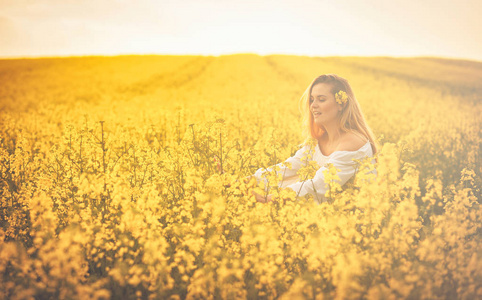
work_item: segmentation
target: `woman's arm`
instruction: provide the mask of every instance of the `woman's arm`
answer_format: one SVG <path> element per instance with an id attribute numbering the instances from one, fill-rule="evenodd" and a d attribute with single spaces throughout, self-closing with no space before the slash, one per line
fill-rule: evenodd
<path id="1" fill-rule="evenodd" d="M 319 203 L 325 198 L 325 194 L 329 188 L 329 184 L 325 182 L 325 177 L 324 173 L 328 168 L 324 166 L 318 169 L 314 177 L 311 179 L 294 183 L 286 187 L 291 189 L 299 196 L 305 196 L 309 194 L 313 195 L 315 199 L 317 199 Z M 337 174 L 340 180 L 336 180 L 342 186 L 356 173 L 358 165 L 355 161 L 353 161 L 354 156 L 348 155 L 350 156 L 336 156 L 328 160 L 326 164 L 333 164 L 334 167 L 339 170 Z"/>
<path id="2" fill-rule="evenodd" d="M 309 154 L 312 150 L 310 145 L 305 145 L 295 153 L 295 155 L 289 158 L 283 162 L 265 169 L 266 168 L 261 168 L 256 171 L 253 176 L 259 181 L 263 181 L 267 184 L 267 180 L 264 175 L 268 172 L 272 172 L 275 167 L 279 167 L 279 170 L 276 171 L 276 174 L 282 176 L 282 180 L 285 180 L 294 176 L 297 176 L 297 171 L 301 168 L 302 164 L 302 158 Z M 292 165 L 289 167 L 286 165 Z"/>

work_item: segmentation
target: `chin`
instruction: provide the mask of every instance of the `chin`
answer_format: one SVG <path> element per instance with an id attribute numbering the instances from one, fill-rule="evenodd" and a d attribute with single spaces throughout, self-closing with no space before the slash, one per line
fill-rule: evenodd
<path id="1" fill-rule="evenodd" d="M 323 123 L 319 120 L 315 120 L 314 122 L 318 127 L 322 128 L 323 127 Z"/>

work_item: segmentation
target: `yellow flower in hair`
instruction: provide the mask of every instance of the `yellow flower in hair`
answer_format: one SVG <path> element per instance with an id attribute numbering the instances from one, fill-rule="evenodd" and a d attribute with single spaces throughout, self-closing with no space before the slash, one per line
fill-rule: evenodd
<path id="1" fill-rule="evenodd" d="M 335 99 L 338 104 L 343 104 L 347 102 L 348 98 L 347 93 L 341 90 L 335 94 Z"/>

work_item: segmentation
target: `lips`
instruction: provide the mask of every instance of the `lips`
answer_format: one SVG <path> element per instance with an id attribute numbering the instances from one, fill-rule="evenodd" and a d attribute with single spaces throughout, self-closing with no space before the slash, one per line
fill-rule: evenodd
<path id="1" fill-rule="evenodd" d="M 314 117 L 317 117 L 321 115 L 321 112 L 318 112 L 314 111 L 312 112 Z"/>

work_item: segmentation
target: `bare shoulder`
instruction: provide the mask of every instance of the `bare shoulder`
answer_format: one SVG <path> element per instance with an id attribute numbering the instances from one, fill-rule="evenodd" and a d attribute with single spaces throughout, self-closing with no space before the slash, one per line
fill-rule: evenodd
<path id="1" fill-rule="evenodd" d="M 354 151 L 358 150 L 367 143 L 367 139 L 361 135 L 352 132 L 348 132 L 343 135 L 343 136 L 337 148 L 338 151 Z"/>

